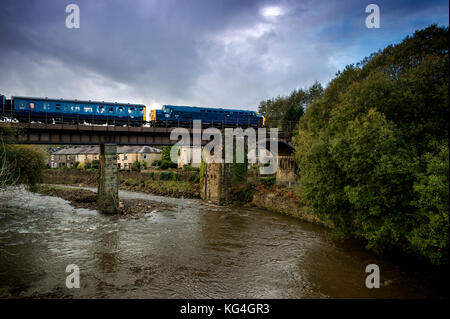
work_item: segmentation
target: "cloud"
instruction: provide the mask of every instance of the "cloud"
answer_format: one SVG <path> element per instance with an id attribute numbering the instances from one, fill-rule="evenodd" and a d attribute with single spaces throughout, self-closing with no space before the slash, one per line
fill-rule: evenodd
<path id="1" fill-rule="evenodd" d="M 382 29 L 366 29 L 364 24 L 366 3 L 362 1 L 246 1 L 228 0 L 166 1 L 138 0 L 130 2 L 117 0 L 77 1 L 81 15 L 81 29 L 67 29 L 64 24 L 67 15 L 65 9 L 66 3 L 43 0 L 38 2 L 3 0 L 0 15 L 0 37 L 1 41 L 0 60 L 0 92 L 7 95 L 26 95 L 142 103 L 153 107 L 169 104 L 228 106 L 238 108 L 256 109 L 261 100 L 290 93 L 293 89 L 307 86 L 317 80 L 325 84 L 348 63 L 355 62 L 392 42 L 400 42 L 404 36 L 433 23 L 448 25 L 448 2 L 398 1 L 394 2 L 380 1 Z"/>

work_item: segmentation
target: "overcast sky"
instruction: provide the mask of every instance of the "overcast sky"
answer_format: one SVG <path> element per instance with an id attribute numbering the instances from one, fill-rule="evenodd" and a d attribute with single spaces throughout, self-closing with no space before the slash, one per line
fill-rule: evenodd
<path id="1" fill-rule="evenodd" d="M 159 108 L 164 104 L 230 107 L 256 110 L 261 100 L 290 93 L 294 89 L 309 86 L 316 80 L 326 85 L 336 72 L 391 43 L 398 43 L 407 35 L 434 23 L 444 27 L 449 25 L 449 1 L 342 1 L 320 1 L 178 0 L 70 0 L 0 0 L 0 93 L 8 96 L 17 95 L 142 103 L 152 108 Z M 367 29 L 365 7 L 375 2 L 381 10 L 381 29 Z M 72 2 L 80 7 L 80 29 L 68 29 L 65 25 L 67 14 L 64 9 Z"/>

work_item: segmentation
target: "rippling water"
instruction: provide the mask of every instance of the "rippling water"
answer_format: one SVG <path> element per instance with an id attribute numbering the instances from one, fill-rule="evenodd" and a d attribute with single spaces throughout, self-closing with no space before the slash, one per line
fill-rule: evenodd
<path id="1" fill-rule="evenodd" d="M 63 199 L 30 193 L 21 188 L 12 188 L 0 193 L 0 297 L 177 298 L 369 298 L 442 297 L 437 275 L 421 272 L 409 267 L 388 262 L 354 244 L 341 244 L 328 240 L 322 228 L 287 217 L 257 209 L 222 207 L 211 205 L 198 200 L 175 199 L 130 192 L 119 192 L 122 198 L 147 199 L 176 205 L 174 209 L 155 211 L 140 219 L 128 219 L 104 215 L 92 210 L 75 208 Z M 365 284 L 365 266 L 372 263 L 380 265 L 382 285 L 381 289 L 366 289 Z M 70 263 L 80 266 L 81 289 L 68 289 L 65 285 L 66 276 L 65 269 Z"/>

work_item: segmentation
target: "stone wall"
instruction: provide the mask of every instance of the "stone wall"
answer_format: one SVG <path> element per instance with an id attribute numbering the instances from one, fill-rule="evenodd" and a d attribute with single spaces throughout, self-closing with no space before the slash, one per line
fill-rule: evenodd
<path id="1" fill-rule="evenodd" d="M 281 184 L 290 187 L 294 186 L 296 183 L 295 177 L 296 165 L 293 156 L 285 156 L 279 155 L 277 159 L 278 162 L 277 165 L 276 180 L 277 184 Z"/>
<path id="2" fill-rule="evenodd" d="M 308 208 L 291 199 L 283 197 L 279 194 L 274 193 L 270 192 L 261 192 L 255 191 L 253 197 L 252 204 L 257 207 L 290 216 L 298 218 L 302 220 L 310 222 L 316 224 L 322 225 L 329 228 L 333 228 L 333 225 L 331 221 L 322 221 L 316 216 L 311 213 Z"/>
<path id="3" fill-rule="evenodd" d="M 232 164 L 216 163 L 205 164 L 205 171 L 203 179 L 203 185 L 201 185 L 201 199 L 208 201 L 218 205 L 223 205 L 230 202 L 231 198 L 231 194 Z"/>

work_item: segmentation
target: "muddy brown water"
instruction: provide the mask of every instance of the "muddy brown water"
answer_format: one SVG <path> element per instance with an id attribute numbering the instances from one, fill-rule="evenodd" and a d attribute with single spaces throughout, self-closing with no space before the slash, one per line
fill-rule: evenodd
<path id="1" fill-rule="evenodd" d="M 359 244 L 344 244 L 329 240 L 323 228 L 285 216 L 254 208 L 220 207 L 197 200 L 169 198 L 130 192 L 120 192 L 121 198 L 144 199 L 176 205 L 171 209 L 156 209 L 141 219 L 128 219 L 105 215 L 89 209 L 75 208 L 63 199 L 35 194 L 18 187 L 0 193 L 0 297 L 77 298 L 404 298 L 443 297 L 443 283 L 435 273 L 417 269 L 412 265 L 388 261 L 364 250 Z M 381 274 L 381 289 L 368 289 L 365 285 L 365 267 L 369 264 L 378 264 Z M 80 269 L 80 289 L 66 289 L 66 267 L 75 263 Z"/>

